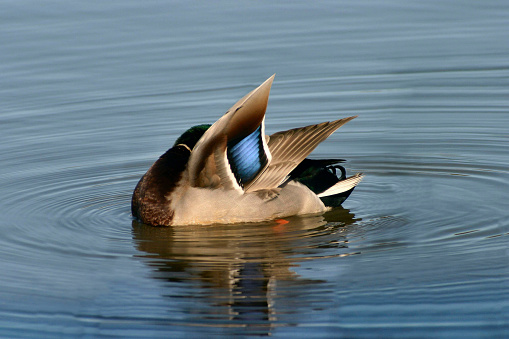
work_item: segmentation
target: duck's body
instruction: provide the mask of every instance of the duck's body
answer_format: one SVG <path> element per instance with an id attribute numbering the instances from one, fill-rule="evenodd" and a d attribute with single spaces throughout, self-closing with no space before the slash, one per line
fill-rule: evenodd
<path id="1" fill-rule="evenodd" d="M 314 162 L 305 158 L 318 144 L 353 117 L 276 133 L 267 138 L 264 133 L 264 117 L 270 89 L 274 75 L 260 86 L 240 100 L 222 117 L 213 125 L 200 125 L 189 130 L 180 137 L 172 148 L 159 158 L 139 181 L 132 198 L 132 214 L 143 222 L 152 225 L 178 225 L 253 222 L 265 221 L 294 215 L 319 214 L 328 210 L 323 201 L 336 205 L 342 203 L 361 179 L 361 173 L 346 179 L 342 166 L 330 166 L 342 160 L 329 160 Z M 334 174 L 336 168 L 340 168 L 342 172 L 340 179 Z"/>
<path id="2" fill-rule="evenodd" d="M 171 205 L 175 212 L 173 220 L 174 224 L 182 225 L 193 224 L 229 223 L 252 222 L 258 222 L 302 214 L 315 214 L 325 212 L 326 207 L 316 195 L 305 186 L 297 182 L 289 182 L 285 187 L 279 190 L 263 190 L 256 192 L 242 194 L 241 192 L 235 191 L 219 190 L 215 191 L 202 188 L 189 187 L 185 188 L 181 186 L 182 192 L 175 191 L 181 194 L 181 198 Z M 214 207 L 210 208 L 213 201 Z"/>

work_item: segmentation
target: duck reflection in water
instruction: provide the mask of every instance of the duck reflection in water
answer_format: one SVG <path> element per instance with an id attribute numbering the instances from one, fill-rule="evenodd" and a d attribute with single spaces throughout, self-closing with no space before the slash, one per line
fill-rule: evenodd
<path id="1" fill-rule="evenodd" d="M 323 280 L 301 277 L 293 270 L 302 261 L 322 258 L 333 253 L 338 256 L 349 255 L 347 235 L 350 225 L 357 221 L 350 211 L 340 207 L 323 216 L 289 218 L 283 221 L 262 224 L 156 227 L 133 221 L 133 237 L 138 250 L 142 252 L 141 258 L 153 269 L 153 277 L 167 282 L 168 297 L 182 300 L 190 297 L 189 309 L 179 311 L 186 314 L 186 322 L 202 325 L 249 328 L 249 333 L 259 335 L 269 335 L 274 326 L 291 326 L 291 320 L 281 319 L 278 315 L 298 312 L 301 303 L 305 303 L 298 295 L 311 284 L 321 284 Z M 297 287 L 288 289 L 277 285 Z"/>

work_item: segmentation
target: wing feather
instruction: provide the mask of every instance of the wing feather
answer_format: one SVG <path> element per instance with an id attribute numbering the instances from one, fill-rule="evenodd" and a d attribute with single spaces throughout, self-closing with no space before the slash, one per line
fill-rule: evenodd
<path id="1" fill-rule="evenodd" d="M 316 147 L 336 130 L 343 125 L 357 116 L 340 119 L 339 120 L 298 128 L 276 133 L 270 136 L 267 144 L 271 157 L 270 165 L 254 179 L 249 186 L 243 189 L 247 192 L 263 189 L 270 189 L 275 188 L 282 184 L 286 179 L 291 171 L 311 153 Z"/>

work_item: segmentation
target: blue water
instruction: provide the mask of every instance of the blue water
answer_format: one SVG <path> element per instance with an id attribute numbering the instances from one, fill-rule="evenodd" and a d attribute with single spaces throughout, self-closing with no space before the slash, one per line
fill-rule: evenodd
<path id="1" fill-rule="evenodd" d="M 0 208 L 0 338 L 137 337 L 270 336 L 283 338 L 509 338 L 509 4 L 505 1 L 296 1 L 286 4 L 269 1 L 86 1 L 17 1 L 0 2 Z M 189 126 L 216 121 L 233 103 L 276 72 L 265 125 L 268 133 L 359 114 L 313 152 L 315 158 L 338 157 L 346 159 L 348 173 L 363 172 L 367 176 L 341 208 L 322 217 L 290 218 L 286 225 L 268 224 L 192 227 L 155 228 L 137 223 L 130 215 L 130 195 L 141 175 Z"/>

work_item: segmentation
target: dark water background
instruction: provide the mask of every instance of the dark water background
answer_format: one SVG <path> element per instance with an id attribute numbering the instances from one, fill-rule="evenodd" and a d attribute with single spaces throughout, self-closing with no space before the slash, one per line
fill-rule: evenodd
<path id="1" fill-rule="evenodd" d="M 199 337 L 207 334 L 318 338 L 508 338 L 509 330 L 509 1 L 294 1 L 288 4 L 271 1 L 17 1 L 0 2 L 0 209 L 0 337 Z M 363 171 L 367 176 L 343 207 L 323 217 L 293 218 L 284 226 L 274 224 L 196 227 L 152 228 L 133 222 L 130 213 L 130 195 L 138 179 L 184 130 L 195 124 L 213 122 L 235 101 L 276 72 L 266 120 L 268 133 L 357 114 L 358 118 L 341 128 L 312 154 L 317 158 L 338 156 L 347 159 L 348 172 Z"/>

